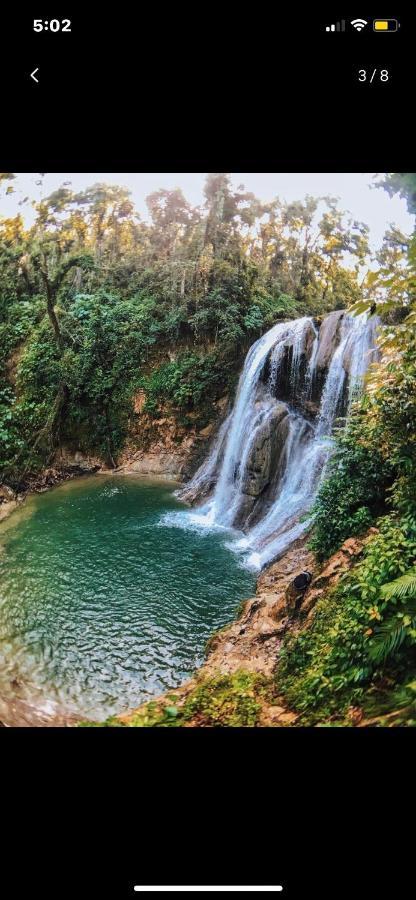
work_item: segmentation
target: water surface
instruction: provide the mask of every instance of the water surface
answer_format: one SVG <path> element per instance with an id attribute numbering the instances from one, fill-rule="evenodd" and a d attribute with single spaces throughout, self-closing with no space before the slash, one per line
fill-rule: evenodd
<path id="1" fill-rule="evenodd" d="M 175 527 L 171 513 L 185 508 L 173 495 L 174 485 L 128 476 L 97 476 L 68 483 L 52 491 L 29 499 L 23 508 L 0 527 L 0 693 L 23 685 L 25 692 L 33 691 L 44 703 L 58 703 L 70 711 L 96 719 L 129 708 L 181 683 L 202 661 L 205 642 L 212 632 L 234 618 L 240 600 L 251 595 L 255 585 L 253 574 L 241 566 L 238 557 L 227 548 L 227 532 Z"/>

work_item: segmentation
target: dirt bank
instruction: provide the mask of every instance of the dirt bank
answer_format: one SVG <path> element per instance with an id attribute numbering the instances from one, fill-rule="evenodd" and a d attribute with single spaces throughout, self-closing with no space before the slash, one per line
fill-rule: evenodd
<path id="1" fill-rule="evenodd" d="M 0 522 L 5 519 L 24 502 L 27 497 L 36 493 L 43 493 L 64 482 L 81 476 L 87 474 L 92 474 L 98 471 L 98 465 L 90 468 L 80 466 L 58 467 L 54 466 L 46 469 L 41 473 L 27 478 L 25 482 L 21 483 L 15 492 L 9 489 L 7 497 L 4 493 L 0 498 Z M 1 491 L 6 491 L 2 485 Z M 108 472 L 112 470 L 104 470 Z"/>

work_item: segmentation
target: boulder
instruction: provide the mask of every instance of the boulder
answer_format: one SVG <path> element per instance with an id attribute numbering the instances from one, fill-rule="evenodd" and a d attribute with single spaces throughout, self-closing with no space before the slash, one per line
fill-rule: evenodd
<path id="1" fill-rule="evenodd" d="M 11 501 L 13 500 L 15 496 L 13 490 L 9 487 L 8 486 L 3 484 L 4 485 L 0 485 L 0 502 L 6 502 Z"/>
<path id="2" fill-rule="evenodd" d="M 311 419 L 315 419 L 319 413 L 320 406 L 318 401 L 316 400 L 305 399 L 301 398 L 301 403 L 300 401 L 299 406 L 304 416 Z"/>
<path id="3" fill-rule="evenodd" d="M 307 569 L 295 576 L 288 585 L 285 592 L 286 606 L 288 615 L 296 615 L 303 601 L 305 592 L 307 589 L 312 579 L 312 575 Z"/>

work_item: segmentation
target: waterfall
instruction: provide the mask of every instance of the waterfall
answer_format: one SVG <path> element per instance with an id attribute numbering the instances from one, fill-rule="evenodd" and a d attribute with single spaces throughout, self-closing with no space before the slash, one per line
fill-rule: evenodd
<path id="1" fill-rule="evenodd" d="M 294 365 L 292 365 L 292 376 L 294 380 L 297 376 L 296 367 L 298 367 L 300 354 L 299 345 L 307 325 L 312 323 L 312 319 L 304 318 L 291 323 L 280 323 L 276 325 L 253 345 L 248 353 L 239 384 L 226 447 L 223 465 L 216 487 L 213 504 L 214 519 L 224 525 L 233 524 L 233 516 L 241 487 L 241 472 L 243 468 L 243 459 L 253 441 L 259 422 L 256 408 L 257 394 L 256 389 L 268 355 L 271 349 L 277 346 L 281 351 L 291 344 L 293 351 Z M 278 363 L 276 365 L 274 378 L 278 378 Z"/>
<path id="2" fill-rule="evenodd" d="M 321 401 L 317 431 L 317 435 L 330 434 L 333 426 L 334 420 L 342 398 L 347 377 L 348 377 L 348 399 L 347 412 L 354 397 L 360 393 L 363 379 L 369 363 L 375 353 L 375 331 L 376 323 L 373 319 L 367 320 L 366 314 L 355 317 L 345 316 L 341 324 L 340 335 L 340 341 L 333 355 L 326 379 Z"/>
<path id="3" fill-rule="evenodd" d="M 190 483 L 179 494 L 183 499 L 194 500 L 210 494 L 210 499 L 192 514 L 193 520 L 205 526 L 227 528 L 234 537 L 231 547 L 243 552 L 248 565 L 258 569 L 280 556 L 309 526 L 308 513 L 315 498 L 331 449 L 331 435 L 337 416 L 347 415 L 351 403 L 360 391 L 367 367 L 375 356 L 376 319 L 363 316 L 352 317 L 343 311 L 329 314 L 318 329 L 310 316 L 276 325 L 250 347 L 239 381 L 233 410 L 221 427 L 211 452 Z"/>
<path id="4" fill-rule="evenodd" d="M 241 549 L 251 548 L 252 552 L 248 559 L 250 565 L 260 568 L 286 550 L 288 546 L 306 530 L 309 524 L 307 520 L 300 520 L 310 507 L 313 500 L 320 477 L 329 454 L 329 442 L 317 440 L 313 435 L 307 435 L 305 431 L 305 422 L 299 416 L 292 424 L 291 434 L 288 442 L 287 465 L 275 502 L 267 514 L 250 533 L 248 537 L 239 542 Z"/>

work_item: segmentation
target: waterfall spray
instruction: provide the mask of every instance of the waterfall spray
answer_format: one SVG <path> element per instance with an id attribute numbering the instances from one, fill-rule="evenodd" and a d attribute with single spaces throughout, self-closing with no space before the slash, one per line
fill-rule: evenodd
<path id="1" fill-rule="evenodd" d="M 330 353 L 313 320 L 308 317 L 275 325 L 250 348 L 240 377 L 233 411 L 223 424 L 210 454 L 190 483 L 178 494 L 185 499 L 197 499 L 208 492 L 212 497 L 190 515 L 198 525 L 234 529 L 234 539 L 230 546 L 244 553 L 248 565 L 258 569 L 277 558 L 309 527 L 308 514 L 315 498 L 332 446 L 331 434 L 338 415 L 347 413 L 352 401 L 360 392 L 367 367 L 375 355 L 376 321 L 365 316 L 353 317 L 339 310 L 326 318 L 325 341 L 331 340 Z M 321 381 L 320 396 L 314 401 L 317 407 L 315 417 L 307 411 L 320 377 Z"/>

